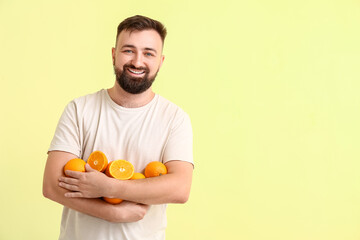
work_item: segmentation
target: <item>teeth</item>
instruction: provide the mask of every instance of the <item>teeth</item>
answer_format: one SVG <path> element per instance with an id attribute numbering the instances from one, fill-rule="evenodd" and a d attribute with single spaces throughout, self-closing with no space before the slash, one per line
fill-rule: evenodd
<path id="1" fill-rule="evenodd" d="M 135 74 L 141 74 L 145 72 L 146 71 L 137 71 L 130 69 L 129 70 L 129 71 Z"/>

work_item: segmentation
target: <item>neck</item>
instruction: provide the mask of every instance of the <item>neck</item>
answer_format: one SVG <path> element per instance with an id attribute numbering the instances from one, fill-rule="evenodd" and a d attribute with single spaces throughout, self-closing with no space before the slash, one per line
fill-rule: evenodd
<path id="1" fill-rule="evenodd" d="M 108 90 L 109 95 L 114 102 L 119 105 L 126 108 L 136 108 L 141 107 L 147 104 L 154 98 L 155 94 L 152 90 L 151 86 L 149 89 L 142 93 L 138 94 L 132 94 L 125 91 L 121 88 L 117 82 L 116 82 L 114 86 Z"/>

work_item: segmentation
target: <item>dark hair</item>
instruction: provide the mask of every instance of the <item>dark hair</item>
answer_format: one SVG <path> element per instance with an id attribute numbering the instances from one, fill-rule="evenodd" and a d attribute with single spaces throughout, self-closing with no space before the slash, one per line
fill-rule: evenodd
<path id="1" fill-rule="evenodd" d="M 117 40 L 119 35 L 123 30 L 132 32 L 133 31 L 138 31 L 147 30 L 151 29 L 156 31 L 160 36 L 162 40 L 163 44 L 167 33 L 167 31 L 164 25 L 160 22 L 156 20 L 143 16 L 139 15 L 135 15 L 124 20 L 119 24 L 117 29 L 116 42 Z"/>

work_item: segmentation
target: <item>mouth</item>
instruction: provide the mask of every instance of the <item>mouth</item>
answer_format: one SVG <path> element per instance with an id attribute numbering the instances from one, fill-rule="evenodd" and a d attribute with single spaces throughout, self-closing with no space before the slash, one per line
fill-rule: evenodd
<path id="1" fill-rule="evenodd" d="M 127 68 L 128 72 L 129 72 L 134 75 L 139 76 L 145 74 L 146 71 L 145 70 L 141 70 L 140 68 L 140 70 L 131 68 Z"/>

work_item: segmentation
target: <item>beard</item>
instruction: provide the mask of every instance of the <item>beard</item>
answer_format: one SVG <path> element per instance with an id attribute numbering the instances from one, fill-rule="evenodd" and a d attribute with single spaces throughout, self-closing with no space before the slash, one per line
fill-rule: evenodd
<path id="1" fill-rule="evenodd" d="M 136 68 L 136 67 L 131 64 L 125 64 L 122 70 L 114 66 L 114 72 L 116 76 L 116 80 L 123 90 L 129 93 L 134 94 L 138 94 L 142 93 L 151 87 L 156 77 L 158 70 L 153 76 L 149 76 L 149 69 L 145 67 Z M 142 77 L 136 77 L 130 76 L 130 75 L 127 71 L 128 67 L 129 68 L 139 71 L 145 71 L 145 75 Z"/>

